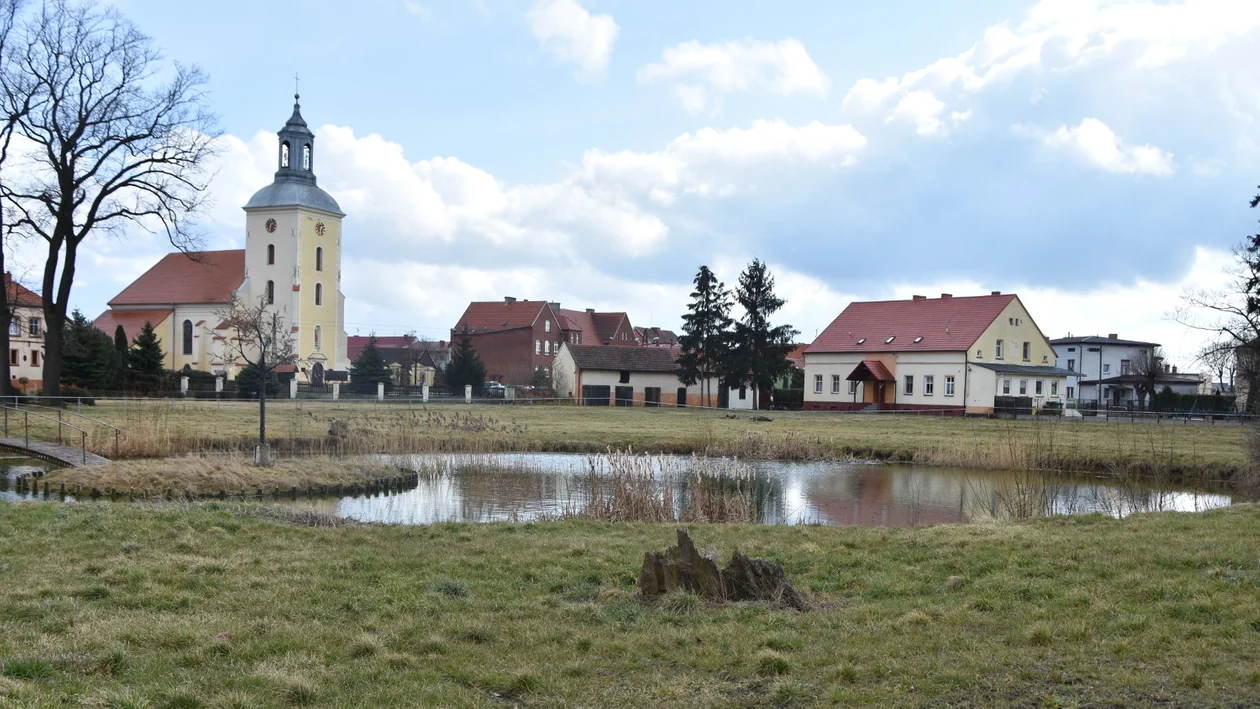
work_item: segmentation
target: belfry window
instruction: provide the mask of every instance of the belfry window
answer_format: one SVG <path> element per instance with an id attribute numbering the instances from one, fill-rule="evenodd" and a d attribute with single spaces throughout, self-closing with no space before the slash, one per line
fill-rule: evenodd
<path id="1" fill-rule="evenodd" d="M 318 351 L 321 349 L 321 327 L 318 325 L 316 325 L 314 331 L 314 349 Z"/>
<path id="2" fill-rule="evenodd" d="M 182 351 L 183 355 L 193 355 L 193 325 L 192 321 L 187 319 L 183 321 L 182 330 Z"/>
<path id="3" fill-rule="evenodd" d="M 287 168 L 290 166 L 290 144 L 286 141 L 281 144 L 281 168 Z"/>
<path id="4" fill-rule="evenodd" d="M 275 247 L 273 244 L 269 244 L 267 248 L 267 265 L 275 265 Z"/>
<path id="5" fill-rule="evenodd" d="M 316 271 L 323 271 L 323 251 L 322 247 L 317 247 L 315 257 L 315 265 Z"/>
<path id="6" fill-rule="evenodd" d="M 307 171 L 311 171 L 311 146 L 307 144 L 303 146 L 303 169 Z"/>
<path id="7" fill-rule="evenodd" d="M 271 306 L 275 301 L 275 286 L 274 281 L 268 280 L 266 284 L 266 303 Z"/>
<path id="8" fill-rule="evenodd" d="M 322 284 L 318 283 L 315 286 L 315 305 L 317 306 L 322 305 Z"/>

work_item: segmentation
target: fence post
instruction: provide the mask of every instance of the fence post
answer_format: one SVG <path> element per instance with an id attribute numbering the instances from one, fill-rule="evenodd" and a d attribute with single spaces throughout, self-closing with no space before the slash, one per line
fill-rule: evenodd
<path id="1" fill-rule="evenodd" d="M 295 374 L 294 378 L 290 380 L 289 385 L 289 393 L 290 399 L 297 399 L 298 381 L 297 383 L 296 374 Z"/>
<path id="2" fill-rule="evenodd" d="M 25 447 L 29 449 L 29 444 L 30 440 L 29 435 L 29 411 L 24 411 L 24 418 L 25 440 Z"/>
<path id="3" fill-rule="evenodd" d="M 117 460 L 119 453 L 119 437 L 120 431 L 117 429 L 115 429 L 115 439 L 114 452 L 115 460 Z"/>
<path id="4" fill-rule="evenodd" d="M 427 383 L 422 386 L 422 399 L 424 403 L 428 403 L 429 399 L 430 389 Z"/>
<path id="5" fill-rule="evenodd" d="M 465 398 L 465 402 L 471 404 L 472 402 L 472 385 L 466 384 L 464 388 Z"/>
<path id="6" fill-rule="evenodd" d="M 82 459 L 83 464 L 86 465 L 86 432 L 81 432 Z"/>
<path id="7" fill-rule="evenodd" d="M 377 382 L 377 401 L 384 401 L 385 386 L 383 382 Z"/>
<path id="8" fill-rule="evenodd" d="M 62 432 L 62 413 L 59 407 L 57 412 L 58 416 L 58 443 L 59 445 L 63 443 Z"/>
<path id="9" fill-rule="evenodd" d="M 332 382 L 332 400 L 335 401 L 339 400 L 340 388 L 340 382 Z"/>
<path id="10" fill-rule="evenodd" d="M 184 376 L 180 380 L 180 391 L 183 396 L 187 396 L 189 388 L 189 377 Z"/>

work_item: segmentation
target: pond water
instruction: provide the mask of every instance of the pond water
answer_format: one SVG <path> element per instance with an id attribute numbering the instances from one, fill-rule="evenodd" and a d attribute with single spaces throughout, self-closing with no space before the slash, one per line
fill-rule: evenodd
<path id="1" fill-rule="evenodd" d="M 744 469 L 759 521 L 766 523 L 889 526 L 950 523 L 1051 514 L 1101 513 L 1118 516 L 1147 511 L 1201 511 L 1229 505 L 1234 501 L 1229 491 L 1086 478 L 858 462 L 747 462 Z M 527 521 L 541 517 L 554 518 L 581 509 L 589 499 L 592 483 L 603 487 L 607 470 L 597 464 L 592 478 L 591 458 L 582 455 L 506 454 L 469 456 L 380 456 L 406 469 L 446 471 L 420 474 L 418 484 L 410 490 L 385 494 L 279 501 L 362 521 L 407 524 L 424 524 L 448 521 Z M 35 461 L 0 458 L 0 499 L 15 500 L 37 497 L 15 492 L 11 476 L 44 465 Z M 686 480 L 674 476 L 666 483 L 679 501 L 686 495 Z M 658 473 L 663 460 L 672 469 L 687 465 L 687 459 L 661 458 L 650 464 Z"/>

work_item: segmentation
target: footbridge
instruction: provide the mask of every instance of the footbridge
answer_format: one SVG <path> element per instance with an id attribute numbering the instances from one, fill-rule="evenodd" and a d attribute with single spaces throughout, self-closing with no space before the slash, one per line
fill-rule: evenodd
<path id="1" fill-rule="evenodd" d="M 58 408 L 24 404 L 0 405 L 3 415 L 3 434 L 0 438 L 0 449 L 10 450 L 26 456 L 70 467 L 107 464 L 110 460 L 87 450 L 89 433 L 84 426 L 92 425 L 106 429 L 114 439 L 114 450 L 117 457 L 121 429 L 79 413 Z"/>

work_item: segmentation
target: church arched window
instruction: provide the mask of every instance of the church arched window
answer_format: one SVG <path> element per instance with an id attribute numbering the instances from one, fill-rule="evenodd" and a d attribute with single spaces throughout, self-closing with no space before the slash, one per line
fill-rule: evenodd
<path id="1" fill-rule="evenodd" d="M 193 324 L 191 320 L 186 319 L 182 325 L 182 351 L 183 355 L 193 355 Z"/>
<path id="2" fill-rule="evenodd" d="M 322 336 L 321 327 L 318 325 L 316 325 L 314 331 L 314 349 L 318 351 L 321 349 L 321 342 Z"/>
<path id="3" fill-rule="evenodd" d="M 323 271 L 323 251 L 322 247 L 317 247 L 316 251 L 315 260 L 315 265 L 316 271 Z"/>
<path id="4" fill-rule="evenodd" d="M 266 303 L 269 305 L 274 304 L 275 300 L 275 286 L 274 281 L 268 280 L 266 286 Z"/>
<path id="5" fill-rule="evenodd" d="M 290 166 L 290 146 L 287 140 L 281 144 L 281 168 L 287 168 Z"/>
<path id="6" fill-rule="evenodd" d="M 311 146 L 307 144 L 303 146 L 303 169 L 307 171 L 311 171 Z"/>
<path id="7" fill-rule="evenodd" d="M 269 244 L 267 248 L 267 265 L 275 265 L 275 248 L 274 244 Z"/>
<path id="8" fill-rule="evenodd" d="M 317 306 L 322 305 L 322 296 L 323 292 L 321 283 L 316 283 L 315 288 L 315 305 Z"/>

